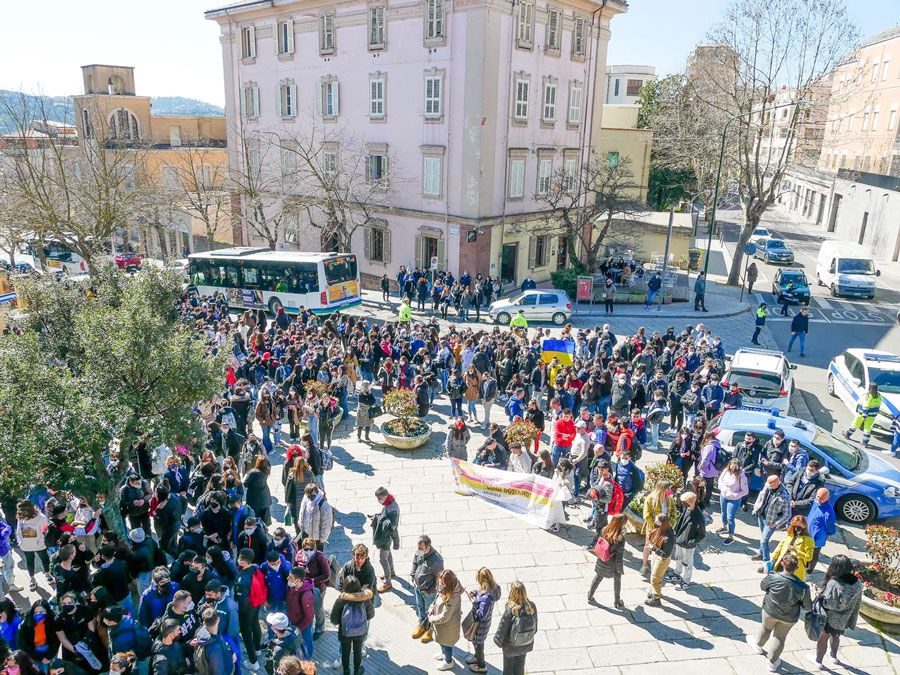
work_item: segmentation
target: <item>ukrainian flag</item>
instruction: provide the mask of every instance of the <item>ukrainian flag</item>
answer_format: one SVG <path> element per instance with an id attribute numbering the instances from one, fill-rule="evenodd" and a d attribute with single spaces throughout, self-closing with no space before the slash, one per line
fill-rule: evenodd
<path id="1" fill-rule="evenodd" d="M 545 339 L 542 341 L 541 352 L 542 360 L 549 364 L 555 356 L 562 365 L 572 365 L 575 348 L 575 342 L 566 340 Z"/>

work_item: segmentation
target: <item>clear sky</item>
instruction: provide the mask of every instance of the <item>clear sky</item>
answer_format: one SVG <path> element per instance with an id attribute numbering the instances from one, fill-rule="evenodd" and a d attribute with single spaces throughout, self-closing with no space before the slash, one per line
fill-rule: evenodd
<path id="1" fill-rule="evenodd" d="M 95 63 L 134 66 L 138 95 L 180 95 L 222 105 L 224 100 L 221 55 L 217 24 L 205 20 L 202 11 L 229 3 L 229 0 L 155 0 L 151 2 L 132 0 L 31 0 L 7 0 L 0 13 L 0 88 L 59 95 L 82 93 L 80 66 Z M 629 11 L 614 18 L 607 64 L 654 65 L 661 76 L 682 69 L 693 46 L 703 40 L 709 26 L 719 17 L 728 0 L 631 0 Z M 900 0 L 846 0 L 851 13 L 864 34 L 875 33 L 900 23 Z"/>

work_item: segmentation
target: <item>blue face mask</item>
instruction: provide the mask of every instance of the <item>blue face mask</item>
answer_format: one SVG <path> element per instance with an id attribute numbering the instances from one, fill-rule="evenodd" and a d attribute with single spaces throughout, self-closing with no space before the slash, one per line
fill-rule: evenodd
<path id="1" fill-rule="evenodd" d="M 41 613 L 35 612 L 34 617 L 35 621 L 40 622 L 44 620 L 46 616 L 46 614 L 45 613 Z"/>

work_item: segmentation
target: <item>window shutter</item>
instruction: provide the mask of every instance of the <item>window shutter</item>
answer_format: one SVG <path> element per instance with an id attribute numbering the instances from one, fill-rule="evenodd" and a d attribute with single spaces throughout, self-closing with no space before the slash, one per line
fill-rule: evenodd
<path id="1" fill-rule="evenodd" d="M 316 85 L 316 111 L 318 115 L 323 115 L 323 83 L 319 81 Z"/>
<path id="2" fill-rule="evenodd" d="M 535 269 L 536 237 L 532 236 L 529 240 L 528 257 L 528 265 L 529 269 Z"/>
<path id="3" fill-rule="evenodd" d="M 250 25 L 248 33 L 248 58 L 256 58 L 256 46 L 255 27 Z"/>
<path id="4" fill-rule="evenodd" d="M 259 117 L 259 90 L 258 86 L 253 86 L 251 89 L 251 117 Z"/>
<path id="5" fill-rule="evenodd" d="M 549 11 L 548 24 L 548 47 L 555 49 L 558 48 L 558 25 L 559 15 L 557 11 L 553 10 Z"/>
<path id="6" fill-rule="evenodd" d="M 444 239 L 437 239 L 437 247 L 438 269 L 441 270 L 446 268 L 446 243 Z"/>
<path id="7" fill-rule="evenodd" d="M 248 89 L 245 87 L 241 89 L 240 100 L 240 113 L 242 118 L 246 118 L 248 116 L 247 105 L 246 106 L 247 101 Z"/>
<path id="8" fill-rule="evenodd" d="M 423 265 L 424 237 L 420 236 L 416 236 L 415 241 L 415 267 L 422 269 Z"/>
<path id="9" fill-rule="evenodd" d="M 372 172 L 372 155 L 367 155 L 365 159 L 365 167 L 366 183 L 373 183 Z"/>
<path id="10" fill-rule="evenodd" d="M 291 107 L 290 114 L 292 117 L 297 115 L 299 103 L 297 95 L 297 84 L 293 84 L 289 86 L 290 93 Z"/>
<path id="11" fill-rule="evenodd" d="M 283 104 L 284 94 L 284 86 L 279 86 L 276 90 L 276 116 L 280 117 L 287 112 L 284 108 Z"/>
<path id="12" fill-rule="evenodd" d="M 338 116 L 340 114 L 339 99 L 339 82 L 335 80 L 332 84 L 333 92 L 333 112 L 334 116 Z"/>
<path id="13" fill-rule="evenodd" d="M 293 20 L 289 20 L 286 22 L 287 28 L 287 41 L 286 50 L 288 54 L 294 54 L 294 24 Z"/>
<path id="14" fill-rule="evenodd" d="M 387 263 L 391 263 L 391 235 L 390 230 L 386 228 L 383 231 L 383 258 L 382 262 Z"/>
<path id="15" fill-rule="evenodd" d="M 365 259 L 370 260 L 372 255 L 371 248 L 372 248 L 371 243 L 373 232 L 373 228 L 367 226 L 364 230 L 364 253 Z"/>

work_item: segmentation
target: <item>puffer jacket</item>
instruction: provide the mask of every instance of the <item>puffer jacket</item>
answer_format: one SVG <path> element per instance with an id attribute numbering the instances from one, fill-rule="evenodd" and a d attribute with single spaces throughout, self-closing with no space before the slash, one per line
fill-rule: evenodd
<path id="1" fill-rule="evenodd" d="M 473 644 L 485 644 L 491 627 L 493 610 L 496 602 L 501 598 L 501 590 L 498 584 L 492 590 L 479 590 L 476 594 L 473 602 L 475 613 L 475 618 L 479 623 L 478 629 Z"/>
<path id="2" fill-rule="evenodd" d="M 423 593 L 431 593 L 435 592 L 437 581 L 437 577 L 444 568 L 444 563 L 442 558 L 435 548 L 431 548 L 428 554 L 424 554 L 421 550 L 417 550 L 414 556 L 411 574 L 412 581 L 417 589 Z"/>
<path id="3" fill-rule="evenodd" d="M 602 578 L 612 578 L 616 576 L 621 576 L 624 572 L 624 558 L 625 542 L 624 537 L 618 542 L 609 546 L 609 559 L 604 561 L 598 557 L 595 564 L 595 573 Z"/>
<path id="4" fill-rule="evenodd" d="M 333 510 L 320 491 L 321 498 L 311 500 L 304 496 L 301 505 L 299 516 L 302 531 L 308 536 L 321 542 L 327 542 L 332 530 L 334 518 Z"/>

